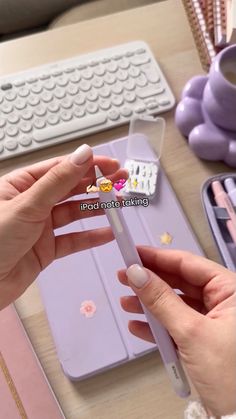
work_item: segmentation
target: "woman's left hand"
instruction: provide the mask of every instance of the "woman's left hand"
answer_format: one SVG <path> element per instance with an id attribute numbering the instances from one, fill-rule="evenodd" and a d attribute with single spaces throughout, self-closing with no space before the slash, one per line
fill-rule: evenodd
<path id="1" fill-rule="evenodd" d="M 80 211 L 80 201 L 74 200 L 63 202 L 69 197 L 86 192 L 86 188 L 95 179 L 94 168 L 95 164 L 99 166 L 104 174 L 112 180 L 128 177 L 126 171 L 119 168 L 119 164 L 117 160 L 101 156 L 93 157 L 92 150 L 88 145 L 82 145 L 72 155 L 50 159 L 22 169 L 16 170 L 0 178 L 0 310 L 20 296 L 46 266 L 50 264 L 53 260 L 90 247 L 101 245 L 113 239 L 113 234 L 109 227 L 55 236 L 54 230 L 81 218 L 104 214 L 103 210 L 85 211 Z M 94 201 L 90 199 L 86 201 Z"/>

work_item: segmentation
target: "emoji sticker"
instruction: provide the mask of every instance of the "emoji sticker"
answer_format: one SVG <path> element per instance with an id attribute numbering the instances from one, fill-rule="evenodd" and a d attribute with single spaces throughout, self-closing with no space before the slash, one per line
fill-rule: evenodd
<path id="1" fill-rule="evenodd" d="M 91 300 L 86 300 L 81 303 L 80 312 L 82 314 L 87 318 L 89 318 L 93 317 L 96 311 L 96 307 L 95 303 Z"/>
<path id="2" fill-rule="evenodd" d="M 100 190 L 103 192 L 110 192 L 112 189 L 113 185 L 111 181 L 112 180 L 107 179 L 103 179 L 100 183 Z"/>
<path id="3" fill-rule="evenodd" d="M 126 184 L 126 180 L 125 179 L 121 179 L 117 181 L 116 181 L 113 186 L 114 186 L 114 188 L 118 191 L 119 191 L 124 188 Z"/>
<path id="4" fill-rule="evenodd" d="M 89 193 L 94 193 L 99 191 L 99 187 L 96 187 L 98 186 L 92 184 L 92 185 L 87 186 L 86 191 L 87 195 Z"/>

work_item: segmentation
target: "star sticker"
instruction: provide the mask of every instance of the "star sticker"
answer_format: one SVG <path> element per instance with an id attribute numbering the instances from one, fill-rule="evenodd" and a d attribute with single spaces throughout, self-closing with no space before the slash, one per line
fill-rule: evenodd
<path id="1" fill-rule="evenodd" d="M 138 184 L 137 180 L 134 180 L 133 183 L 134 188 L 136 188 Z"/>
<path id="2" fill-rule="evenodd" d="M 161 244 L 166 245 L 171 244 L 173 240 L 173 238 L 168 232 L 164 232 L 166 233 L 163 233 L 160 237 Z"/>

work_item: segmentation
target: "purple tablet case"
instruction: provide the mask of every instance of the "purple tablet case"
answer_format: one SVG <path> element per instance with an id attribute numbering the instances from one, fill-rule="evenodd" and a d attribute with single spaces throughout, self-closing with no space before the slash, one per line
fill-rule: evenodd
<path id="1" fill-rule="evenodd" d="M 156 345 L 142 340 L 130 334 L 127 324 L 130 319 L 144 319 L 144 315 L 126 313 L 121 309 L 119 300 L 121 296 L 133 293 L 130 289 L 120 284 L 116 276 L 117 270 L 125 267 L 121 254 L 115 241 L 102 246 L 77 253 L 56 261 L 45 270 L 40 276 L 38 282 L 48 319 L 60 362 L 65 373 L 70 379 L 79 380 L 134 359 L 156 349 Z M 124 214 L 134 240 L 136 244 L 168 247 L 188 250 L 198 254 L 202 254 L 200 247 L 163 171 L 160 166 L 157 182 L 157 192 L 147 207 L 141 206 L 123 207 Z M 122 167 L 127 157 L 127 137 L 94 147 L 94 155 L 107 155 L 118 159 Z M 63 228 L 57 230 L 56 234 L 102 227 L 108 225 L 106 216 L 99 216 L 75 222 Z M 87 300 L 92 301 L 96 306 L 96 311 L 92 317 L 87 317 L 81 313 L 81 304 Z M 161 245 L 160 238 L 165 232 L 169 233 L 173 239 L 170 245 Z M 72 199 L 88 199 L 88 195 L 84 194 Z"/>
<path id="2" fill-rule="evenodd" d="M 211 188 L 211 182 L 218 180 L 223 184 L 223 181 L 227 178 L 233 178 L 236 182 L 236 173 L 224 173 L 226 174 L 217 175 L 210 178 L 205 182 L 202 188 L 202 200 L 206 215 L 215 241 L 219 250 L 222 260 L 226 267 L 234 271 L 236 270 L 236 244 L 232 242 L 232 240 L 226 227 L 226 220 L 229 219 L 227 213 L 225 209 L 219 207 L 215 204 L 213 194 Z"/>

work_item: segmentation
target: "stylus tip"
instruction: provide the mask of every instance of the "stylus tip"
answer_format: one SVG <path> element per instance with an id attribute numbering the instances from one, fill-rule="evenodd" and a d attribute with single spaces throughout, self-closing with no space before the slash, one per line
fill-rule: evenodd
<path id="1" fill-rule="evenodd" d="M 95 171 L 96 179 L 102 177 L 103 177 L 103 175 L 100 169 L 96 164 L 95 166 Z"/>

